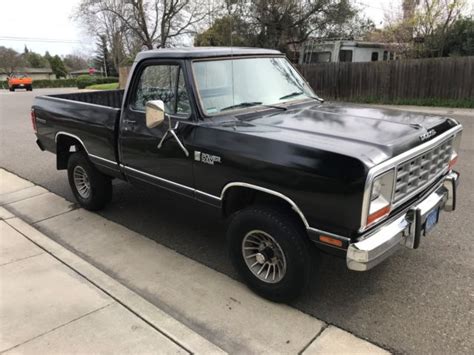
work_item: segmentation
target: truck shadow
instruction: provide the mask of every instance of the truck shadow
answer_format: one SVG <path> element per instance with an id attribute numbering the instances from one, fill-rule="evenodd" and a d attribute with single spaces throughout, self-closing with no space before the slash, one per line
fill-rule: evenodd
<path id="1" fill-rule="evenodd" d="M 213 269 L 223 273 L 235 279 L 239 279 L 228 258 L 225 237 L 226 225 L 220 214 L 220 210 L 202 204 L 191 199 L 164 191 L 158 191 L 146 188 L 136 188 L 118 181 L 114 186 L 114 199 L 107 209 L 101 212 L 103 216 L 201 263 Z M 316 311 L 307 305 L 317 302 L 325 307 L 318 307 L 317 317 L 321 317 L 321 309 L 325 313 L 348 304 L 354 307 L 357 300 L 370 294 L 375 294 L 379 290 L 377 286 L 378 280 L 385 277 L 387 264 L 383 264 L 370 272 L 360 273 L 347 270 L 344 259 L 337 258 L 321 253 L 319 260 L 314 260 L 314 270 L 309 287 L 299 300 L 295 301 L 292 305 L 311 314 Z"/>

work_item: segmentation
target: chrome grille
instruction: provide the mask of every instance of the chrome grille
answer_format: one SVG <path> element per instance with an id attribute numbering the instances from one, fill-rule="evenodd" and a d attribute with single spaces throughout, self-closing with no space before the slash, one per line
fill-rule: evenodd
<path id="1" fill-rule="evenodd" d="M 416 190 L 427 185 L 440 175 L 447 166 L 449 162 L 452 151 L 452 138 L 431 149 L 409 160 L 398 165 L 396 173 L 396 180 L 393 203 L 396 203 L 402 200 Z"/>

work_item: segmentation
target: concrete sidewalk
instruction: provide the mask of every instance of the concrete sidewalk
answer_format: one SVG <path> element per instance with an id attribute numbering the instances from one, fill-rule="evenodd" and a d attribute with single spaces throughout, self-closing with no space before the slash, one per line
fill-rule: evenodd
<path id="1" fill-rule="evenodd" d="M 4 351 L 8 354 L 19 353 L 39 354 L 46 353 L 100 353 L 113 351 L 119 353 L 150 353 L 158 350 L 165 353 L 187 353 L 185 349 L 154 329 L 130 311 L 33 243 L 4 221 L 0 221 L 1 248 L 0 253 L 0 277 L 2 286 L 0 309 L 1 320 L 0 327 L 0 351 Z"/>
<path id="2" fill-rule="evenodd" d="M 0 168 L 0 216 L 0 352 L 17 353 L 193 353 L 253 353 L 322 354 L 337 353 L 382 354 L 386 351 L 345 331 L 284 305 L 272 303 L 258 297 L 240 283 L 99 216 L 79 208 L 74 204 Z"/>

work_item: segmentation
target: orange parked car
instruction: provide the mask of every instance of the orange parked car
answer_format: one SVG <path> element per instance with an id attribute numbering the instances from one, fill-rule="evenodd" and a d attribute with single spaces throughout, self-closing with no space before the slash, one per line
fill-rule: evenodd
<path id="1" fill-rule="evenodd" d="M 8 86 L 10 91 L 15 91 L 15 89 L 20 88 L 24 88 L 28 91 L 32 91 L 33 89 L 33 82 L 32 78 L 22 74 L 15 74 L 17 75 L 13 75 L 8 78 Z"/>

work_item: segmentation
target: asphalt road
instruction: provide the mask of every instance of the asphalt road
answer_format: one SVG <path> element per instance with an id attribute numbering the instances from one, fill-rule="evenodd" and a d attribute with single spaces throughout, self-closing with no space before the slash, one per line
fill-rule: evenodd
<path id="1" fill-rule="evenodd" d="M 345 267 L 345 261 L 323 255 L 309 291 L 292 306 L 398 353 L 432 353 L 445 354 L 474 353 L 474 188 L 474 116 L 457 117 L 465 128 L 460 160 L 457 167 L 462 176 L 459 192 L 458 210 L 454 213 L 442 215 L 440 223 L 431 235 L 423 239 L 419 250 L 402 250 L 380 266 L 366 273 L 350 272 Z M 139 190 L 121 182 L 115 182 L 114 201 L 100 214 L 106 217 L 221 272 L 237 278 L 228 260 L 225 245 L 225 226 L 215 211 L 185 198 L 162 192 Z M 37 149 L 28 111 L 35 95 L 64 92 L 71 89 L 44 89 L 31 92 L 14 92 L 0 91 L 0 166 L 7 169 L 73 201 L 65 172 L 55 170 L 55 156 Z"/>

